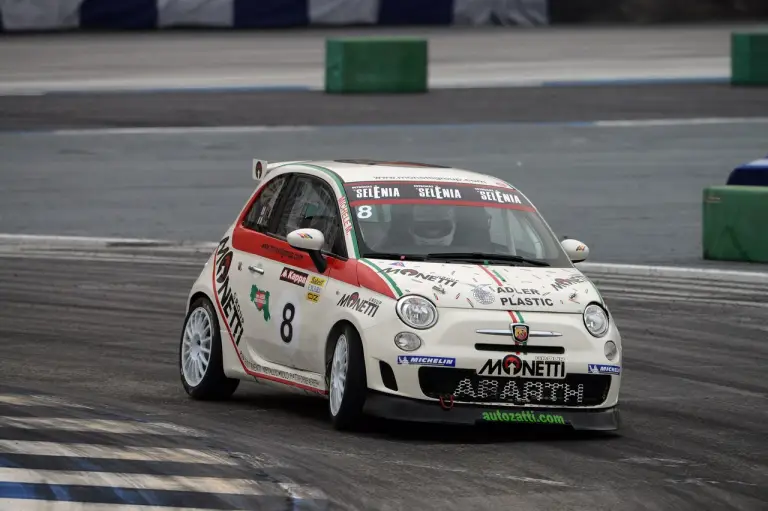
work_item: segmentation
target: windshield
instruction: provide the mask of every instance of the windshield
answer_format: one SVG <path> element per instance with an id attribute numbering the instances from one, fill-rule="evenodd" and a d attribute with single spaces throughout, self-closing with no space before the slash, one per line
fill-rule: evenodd
<path id="1" fill-rule="evenodd" d="M 372 258 L 396 258 L 400 255 L 441 259 L 493 259 L 493 255 L 506 261 L 497 264 L 527 264 L 517 259 L 523 258 L 554 267 L 573 267 L 556 239 L 533 206 L 514 189 L 469 183 L 378 181 L 379 182 L 350 183 L 345 186 L 362 256 Z"/>

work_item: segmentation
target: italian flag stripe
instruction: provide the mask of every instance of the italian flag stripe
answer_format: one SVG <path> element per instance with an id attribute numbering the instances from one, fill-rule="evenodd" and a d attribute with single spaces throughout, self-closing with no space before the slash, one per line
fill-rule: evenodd
<path id="1" fill-rule="evenodd" d="M 492 270 L 493 274 L 502 282 L 506 282 L 504 278 L 498 271 L 494 270 Z"/>
<path id="2" fill-rule="evenodd" d="M 388 274 L 384 273 L 382 269 L 374 263 L 366 258 L 363 258 L 358 260 L 373 269 L 394 291 L 397 298 L 403 295 L 402 291 L 395 282 Z"/>
<path id="3" fill-rule="evenodd" d="M 525 323 L 525 320 L 521 312 L 513 311 L 509 311 L 510 316 L 515 323 Z"/>

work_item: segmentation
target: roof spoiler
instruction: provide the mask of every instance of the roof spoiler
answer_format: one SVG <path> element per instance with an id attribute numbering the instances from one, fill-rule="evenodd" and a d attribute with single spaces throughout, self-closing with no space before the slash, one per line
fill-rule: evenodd
<path id="1" fill-rule="evenodd" d="M 252 176 L 254 181 L 261 181 L 266 175 L 270 171 L 278 167 L 291 163 L 297 163 L 303 160 L 289 161 L 281 161 L 270 163 L 267 160 L 253 159 L 252 168 Z"/>

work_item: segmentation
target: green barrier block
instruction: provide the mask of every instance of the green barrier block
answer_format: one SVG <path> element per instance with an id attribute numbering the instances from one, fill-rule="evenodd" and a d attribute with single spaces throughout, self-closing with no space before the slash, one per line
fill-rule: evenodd
<path id="1" fill-rule="evenodd" d="M 709 260 L 719 260 L 768 263 L 768 187 L 730 185 L 732 186 L 716 186 L 705 188 L 703 194 L 703 258 Z"/>
<path id="2" fill-rule="evenodd" d="M 731 85 L 768 85 L 768 32 L 756 32 L 754 33 L 732 33 L 731 38 Z"/>
<path id="3" fill-rule="evenodd" d="M 422 93 L 427 91 L 428 69 L 428 45 L 426 39 L 402 38 L 340 38 L 326 40 L 325 91 L 329 93 Z"/>

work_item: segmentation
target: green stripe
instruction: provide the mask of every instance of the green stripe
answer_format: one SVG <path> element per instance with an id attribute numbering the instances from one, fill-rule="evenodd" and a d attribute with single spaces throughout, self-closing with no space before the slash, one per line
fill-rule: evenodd
<path id="1" fill-rule="evenodd" d="M 397 293 L 398 297 L 403 295 L 403 293 L 394 281 L 388 274 L 384 273 L 382 269 L 375 264 L 369 260 L 364 258 L 360 260 L 375 269 L 385 280 L 387 280 Z"/>
<path id="2" fill-rule="evenodd" d="M 359 259 L 359 251 L 354 223 L 352 223 L 352 213 L 349 204 L 349 200 L 344 189 L 343 182 L 338 174 L 327 168 L 307 163 L 287 163 L 274 168 L 273 171 L 284 166 L 293 165 L 303 166 L 326 173 L 328 175 L 332 178 L 342 196 L 346 199 L 347 205 L 347 212 L 353 227 L 351 233 L 354 257 Z"/>
<path id="3" fill-rule="evenodd" d="M 500 281 L 505 282 L 507 281 L 503 278 L 503 277 L 499 272 L 495 270 L 491 270 L 496 276 Z"/>
<path id="4" fill-rule="evenodd" d="M 521 313 L 516 311 L 516 315 L 518 316 L 521 323 L 525 323 L 525 320 L 522 314 Z"/>

